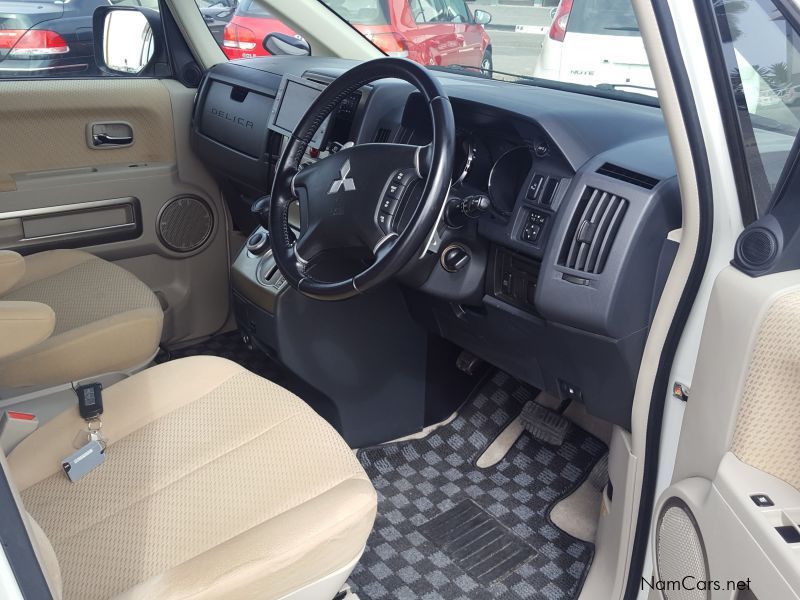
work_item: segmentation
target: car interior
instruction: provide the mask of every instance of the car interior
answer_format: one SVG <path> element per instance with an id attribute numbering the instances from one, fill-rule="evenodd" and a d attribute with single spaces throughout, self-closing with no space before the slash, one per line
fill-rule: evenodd
<path id="1" fill-rule="evenodd" d="M 500 80 L 387 57 L 322 3 L 303 0 L 303 19 L 288 0 L 264 4 L 306 39 L 311 56 L 284 40 L 284 55 L 227 61 L 193 2 L 166 0 L 158 10 L 104 5 L 94 12 L 95 58 L 108 77 L 0 80 L 0 393 L 0 498 L 19 508 L 20 535 L 5 516 L 0 538 L 18 553 L 11 568 L 33 597 L 89 600 L 110 598 L 425 599 L 574 599 L 623 597 L 638 535 L 655 555 L 659 577 L 675 569 L 725 580 L 745 563 L 761 591 L 713 598 L 788 598 L 800 593 L 795 547 L 784 536 L 800 533 L 794 432 L 777 414 L 797 416 L 796 394 L 797 271 L 768 274 L 758 256 L 770 242 L 752 239 L 709 259 L 718 269 L 705 284 L 692 355 L 698 357 L 694 380 L 670 376 L 666 349 L 698 265 L 702 188 L 688 180 L 698 170 L 673 83 L 658 78 L 661 104 L 652 95 Z M 651 394 L 679 414 L 671 447 L 678 459 L 652 500 L 657 540 L 637 528 L 645 466 L 657 460 Z M 146 44 L 132 61 L 116 67 L 108 50 L 113 21 L 141 27 Z M 736 240 L 744 226 L 738 213 L 715 230 L 715 240 Z M 668 39 L 651 32 L 647 54 L 660 58 Z M 776 142 L 766 160 L 782 166 L 789 148 Z M 766 495 L 777 509 L 762 514 L 754 495 Z M 770 429 L 785 442 L 764 445 Z"/>

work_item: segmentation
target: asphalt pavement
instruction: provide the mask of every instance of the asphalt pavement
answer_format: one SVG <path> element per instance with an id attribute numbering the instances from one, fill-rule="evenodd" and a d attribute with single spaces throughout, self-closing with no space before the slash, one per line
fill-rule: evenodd
<path id="1" fill-rule="evenodd" d="M 469 4 L 473 10 L 479 8 L 492 14 L 492 22 L 485 28 L 492 40 L 494 69 L 517 75 L 532 75 L 541 50 L 541 44 L 550 27 L 551 21 L 551 8 L 536 6 L 532 0 L 523 3 L 519 1 L 509 2 L 500 2 L 496 0 L 475 0 Z"/>

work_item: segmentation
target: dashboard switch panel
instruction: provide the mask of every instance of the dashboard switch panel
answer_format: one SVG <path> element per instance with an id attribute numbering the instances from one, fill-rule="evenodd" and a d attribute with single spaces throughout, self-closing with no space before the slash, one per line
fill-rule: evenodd
<path id="1" fill-rule="evenodd" d="M 492 252 L 492 274 L 489 292 L 498 299 L 529 312 L 536 313 L 535 296 L 539 270 L 539 263 L 521 255 L 495 245 Z"/>
<path id="2" fill-rule="evenodd" d="M 540 240 L 542 237 L 544 229 L 549 217 L 548 214 L 538 211 L 533 210 L 529 214 L 520 235 L 521 239 L 524 241 L 534 245 L 539 245 Z"/>

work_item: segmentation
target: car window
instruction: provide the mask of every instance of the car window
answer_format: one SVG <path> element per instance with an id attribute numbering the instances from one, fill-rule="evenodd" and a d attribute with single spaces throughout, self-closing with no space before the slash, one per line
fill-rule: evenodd
<path id="1" fill-rule="evenodd" d="M 100 6 L 118 5 L 137 6 L 158 9 L 158 0 L 123 0 L 119 2 L 106 0 L 0 0 L 0 79 L 102 77 L 109 74 L 99 68 L 95 60 L 92 21 L 94 10 Z M 116 28 L 114 48 L 118 54 L 135 56 L 141 53 L 142 39 L 121 28 Z M 137 76 L 133 68 L 127 76 Z M 114 73 L 114 77 L 125 76 L 125 73 Z"/>
<path id="2" fill-rule="evenodd" d="M 354 22 L 373 25 L 385 24 L 389 22 L 388 8 L 389 4 L 389 0 L 324 0 L 324 3 L 335 12 L 350 23 Z"/>
<path id="3" fill-rule="evenodd" d="M 428 23 L 435 22 L 438 18 L 440 11 L 437 7 L 434 0 L 410 0 L 409 5 L 411 9 L 414 21 L 417 23 Z"/>
<path id="4" fill-rule="evenodd" d="M 586 92 L 657 105 L 655 86 L 630 0 L 470 0 L 469 5 L 462 0 L 319 0 L 332 12 L 331 19 L 342 18 L 387 55 L 404 57 L 430 67 L 518 83 L 535 84 L 542 79 L 569 83 L 574 91 L 586 85 Z M 209 28 L 229 59 L 245 59 L 269 55 L 262 42 L 269 33 L 300 35 L 268 11 L 270 0 L 243 0 L 236 10 L 221 17 L 210 18 L 204 13 Z M 436 23 L 436 27 L 419 27 Z"/>
<path id="5" fill-rule="evenodd" d="M 738 0 L 736 1 L 715 1 L 716 13 L 730 80 L 737 106 L 741 131 L 746 149 L 758 215 L 766 211 L 800 128 L 800 47 L 796 32 L 771 0 Z"/>
<path id="6" fill-rule="evenodd" d="M 640 36 L 638 23 L 629 0 L 575 0 L 569 16 L 567 32 L 599 35 L 620 36 Z"/>
<path id="7" fill-rule="evenodd" d="M 243 16 L 248 16 L 260 18 L 272 18 L 272 13 L 262 4 L 248 0 L 244 0 L 239 3 L 236 9 L 236 13 Z"/>
<path id="8" fill-rule="evenodd" d="M 442 22 L 466 23 L 470 20 L 468 11 L 464 2 L 457 0 L 442 0 L 442 2 L 444 9 L 440 18 Z"/>

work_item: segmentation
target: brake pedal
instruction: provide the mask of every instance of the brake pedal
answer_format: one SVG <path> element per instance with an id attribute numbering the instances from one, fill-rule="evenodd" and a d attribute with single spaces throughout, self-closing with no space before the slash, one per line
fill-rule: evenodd
<path id="1" fill-rule="evenodd" d="M 563 444 L 569 425 L 569 421 L 561 415 L 550 410 L 532 401 L 528 401 L 523 407 L 520 418 L 525 428 L 533 437 L 542 442 L 552 445 L 559 446 Z"/>

